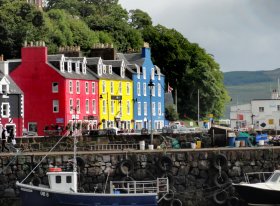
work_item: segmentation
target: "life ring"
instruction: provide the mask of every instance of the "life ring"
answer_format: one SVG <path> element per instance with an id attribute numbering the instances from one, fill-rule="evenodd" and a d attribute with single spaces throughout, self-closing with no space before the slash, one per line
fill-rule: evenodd
<path id="1" fill-rule="evenodd" d="M 229 182 L 229 178 L 226 172 L 222 171 L 218 173 L 216 173 L 213 177 L 213 181 L 214 185 L 219 186 L 217 187 L 222 187 L 228 184 Z"/>
<path id="2" fill-rule="evenodd" d="M 164 171 L 171 170 L 173 165 L 172 159 L 170 157 L 166 156 L 162 156 L 158 161 L 158 165 L 161 170 Z"/>
<path id="3" fill-rule="evenodd" d="M 61 172 L 63 170 L 61 168 L 55 167 L 50 167 L 49 170 L 49 172 Z"/>
<path id="4" fill-rule="evenodd" d="M 217 169 L 226 169 L 227 167 L 227 157 L 223 154 L 218 154 L 214 156 L 213 159 L 213 166 Z"/>
<path id="5" fill-rule="evenodd" d="M 172 173 L 171 172 L 167 172 L 165 173 L 160 177 L 165 178 L 167 178 L 169 183 L 170 186 L 171 184 L 171 187 L 174 183 L 174 178 Z"/>
<path id="6" fill-rule="evenodd" d="M 120 164 L 120 171 L 123 175 L 127 175 L 131 174 L 134 169 L 134 165 L 132 161 L 133 160 L 123 160 Z"/>
<path id="7" fill-rule="evenodd" d="M 35 186 L 39 186 L 41 183 L 41 179 L 38 177 L 33 177 L 31 181 L 31 183 Z"/>
<path id="8" fill-rule="evenodd" d="M 228 197 L 228 193 L 226 191 L 222 190 L 223 191 L 218 190 L 214 192 L 213 197 L 214 202 L 218 204 L 219 205 L 225 204 L 227 201 Z"/>
<path id="9" fill-rule="evenodd" d="M 238 206 L 239 204 L 239 198 L 238 198 L 234 196 L 230 198 L 229 198 L 227 202 L 227 205 L 230 206 Z"/>
<path id="10" fill-rule="evenodd" d="M 169 193 L 165 194 L 163 197 L 163 199 L 167 201 L 172 201 L 170 200 L 174 199 L 174 194 L 173 190 L 170 190 L 169 188 Z"/>
<path id="11" fill-rule="evenodd" d="M 170 206 L 182 206 L 182 202 L 178 199 L 173 199 L 171 202 Z"/>

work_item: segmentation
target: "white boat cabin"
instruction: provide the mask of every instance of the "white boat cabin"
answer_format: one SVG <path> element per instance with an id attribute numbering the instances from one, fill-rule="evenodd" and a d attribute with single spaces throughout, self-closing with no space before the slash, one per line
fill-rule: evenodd
<path id="1" fill-rule="evenodd" d="M 50 168 L 48 173 L 47 174 L 49 182 L 50 189 L 57 191 L 66 192 L 77 192 L 77 172 L 62 172 L 61 168 Z"/>

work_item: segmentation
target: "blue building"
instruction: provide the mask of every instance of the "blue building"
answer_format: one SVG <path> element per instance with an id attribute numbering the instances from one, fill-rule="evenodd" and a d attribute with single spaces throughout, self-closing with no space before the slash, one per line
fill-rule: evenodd
<path id="1" fill-rule="evenodd" d="M 165 80 L 165 76 L 161 73 L 160 68 L 153 64 L 151 57 L 151 50 L 146 42 L 141 53 L 131 53 L 125 54 L 119 53 L 117 54 L 118 58 L 124 60 L 130 73 L 130 77 L 133 81 L 133 85 L 134 121 L 134 127 L 136 130 L 140 130 L 143 128 L 151 129 L 151 121 L 154 129 L 160 129 L 164 126 L 165 118 L 165 107 L 164 96 Z"/>

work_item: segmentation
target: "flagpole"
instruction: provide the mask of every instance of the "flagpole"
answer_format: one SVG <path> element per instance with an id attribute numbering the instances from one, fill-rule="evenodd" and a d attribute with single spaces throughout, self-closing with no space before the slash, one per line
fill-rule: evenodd
<path id="1" fill-rule="evenodd" d="M 199 88 L 198 90 L 198 117 L 197 115 L 198 120 L 197 118 L 198 125 L 199 127 L 199 122 L 200 116 L 199 118 L 200 113 L 199 115 L 200 111 L 200 107 L 199 96 Z"/>

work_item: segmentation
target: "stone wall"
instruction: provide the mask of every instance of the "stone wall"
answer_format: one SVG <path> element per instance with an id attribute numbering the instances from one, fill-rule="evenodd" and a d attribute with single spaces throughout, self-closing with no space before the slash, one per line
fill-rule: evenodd
<path id="1" fill-rule="evenodd" d="M 159 150 L 150 151 L 130 150 L 132 151 L 96 152 L 79 152 L 77 159 L 80 171 L 80 190 L 88 192 L 102 192 L 109 189 L 109 181 L 126 179 L 145 180 L 154 179 L 158 177 L 168 177 L 170 180 L 170 188 L 174 193 L 174 198 L 179 200 L 185 205 L 219 205 L 213 199 L 214 191 L 225 191 L 229 197 L 235 196 L 234 191 L 230 183 L 244 181 L 244 173 L 264 171 L 273 171 L 279 167 L 280 147 L 265 147 L 263 148 L 244 148 L 236 149 L 232 148 L 212 149 L 204 149 L 190 150 L 192 149 L 163 151 Z M 23 180 L 26 176 L 42 159 L 44 153 L 37 153 L 31 154 L 26 153 L 15 157 L 11 154 L 0 157 L 1 172 L 0 177 L 0 205 L 16 205 L 15 200 L 19 192 L 15 186 L 15 182 Z M 43 184 L 48 184 L 47 178 L 45 174 L 48 169 L 49 165 L 57 166 L 61 167 L 65 170 L 71 170 L 71 154 L 64 152 L 52 154 L 42 161 L 41 165 L 35 169 L 35 173 L 28 177 L 26 181 L 31 181 L 35 179 Z M 170 201 L 164 201 L 160 205 L 171 205 Z M 124 161 L 129 162 L 129 168 L 125 167 Z M 171 166 L 169 160 L 173 161 Z M 128 171 L 128 175 L 123 174 Z"/>

